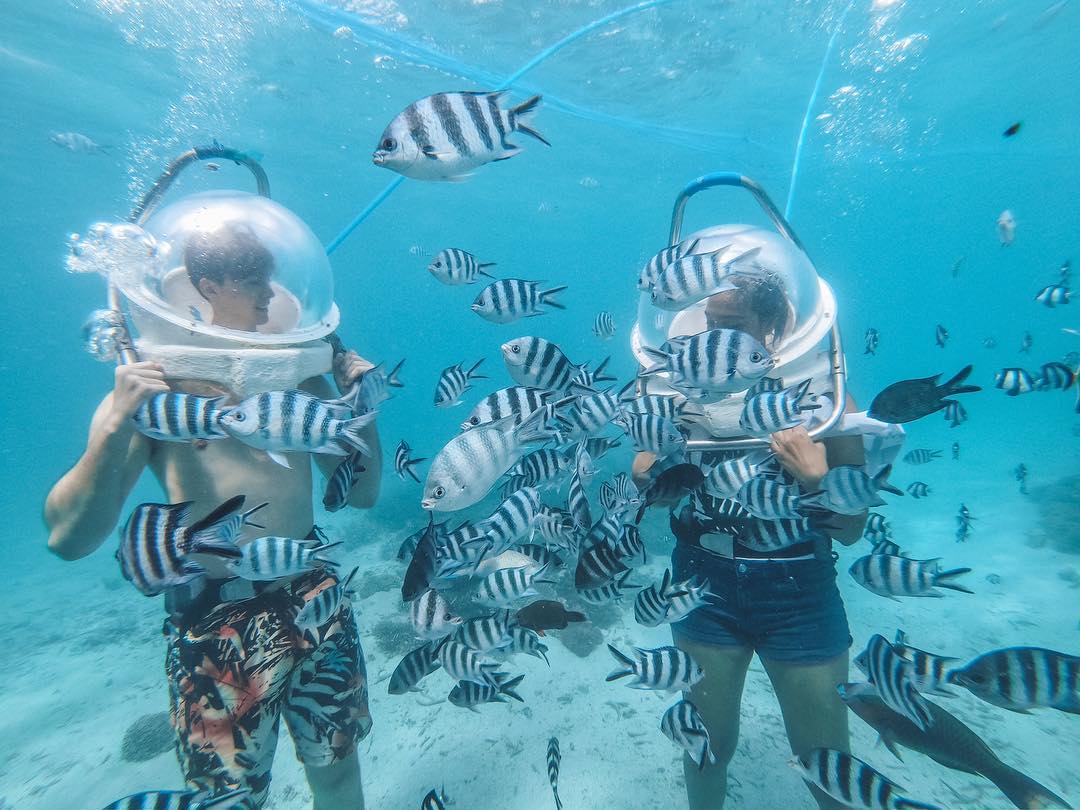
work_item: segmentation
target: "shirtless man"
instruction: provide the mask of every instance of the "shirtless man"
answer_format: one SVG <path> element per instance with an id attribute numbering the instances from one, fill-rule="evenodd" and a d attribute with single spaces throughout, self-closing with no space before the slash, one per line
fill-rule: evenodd
<path id="1" fill-rule="evenodd" d="M 189 787 L 220 792 L 237 787 L 250 787 L 252 804 L 262 806 L 268 791 L 279 717 L 284 715 L 312 791 L 316 810 L 363 809 L 363 798 L 356 744 L 370 731 L 364 659 L 348 598 L 326 623 L 304 634 L 292 620 L 303 598 L 336 582 L 335 574 L 322 570 L 289 580 L 260 583 L 204 578 L 166 592 L 168 650 L 166 664 L 178 756 Z M 196 520 L 239 493 L 246 496 L 248 506 L 269 502 L 257 515 L 262 530 L 247 529 L 240 542 L 268 534 L 303 539 L 313 530 L 312 469 L 304 454 L 289 454 L 290 469 L 231 438 L 184 443 L 154 441 L 136 431 L 131 416 L 149 396 L 170 390 L 209 393 L 190 383 L 170 387 L 160 364 L 140 362 L 116 368 L 114 389 L 95 410 L 84 455 L 51 489 L 44 507 L 51 551 L 67 561 L 87 556 L 102 545 L 118 523 L 126 498 L 148 465 L 171 503 L 192 501 L 190 513 Z M 213 307 L 215 325 L 249 331 L 267 322 L 274 260 L 249 231 L 226 227 L 190 241 L 184 254 L 190 280 Z M 371 449 L 347 501 L 350 506 L 369 509 L 376 501 L 380 483 L 380 445 L 373 423 L 362 434 Z M 351 351 L 338 357 L 333 372 L 339 390 L 345 390 L 371 365 Z M 335 397 L 326 377 L 311 378 L 298 387 L 321 398 Z M 342 457 L 318 454 L 313 459 L 328 478 Z M 214 575 L 210 559 L 199 559 Z"/>

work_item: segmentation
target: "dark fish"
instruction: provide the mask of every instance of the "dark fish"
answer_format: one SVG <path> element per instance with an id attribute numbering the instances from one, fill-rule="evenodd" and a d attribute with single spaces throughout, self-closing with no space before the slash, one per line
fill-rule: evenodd
<path id="1" fill-rule="evenodd" d="M 1070 808 L 1069 804 L 1029 777 L 1002 762 L 979 736 L 955 716 L 936 704 L 927 701 L 933 722 L 926 731 L 920 731 L 910 720 L 886 706 L 878 695 L 858 689 L 860 685 L 842 684 L 838 688 L 841 699 L 851 710 L 879 733 L 881 741 L 899 758 L 898 745 L 920 752 L 948 768 L 985 777 L 996 785 L 1018 808 L 1049 807 Z"/>
<path id="2" fill-rule="evenodd" d="M 865 334 L 865 347 L 864 354 L 868 354 L 875 355 L 879 344 L 879 334 L 877 328 L 869 327 Z"/>
<path id="3" fill-rule="evenodd" d="M 970 374 L 973 367 L 969 364 L 944 384 L 938 384 L 939 374 L 925 378 L 901 381 L 890 385 L 874 398 L 866 414 L 872 418 L 888 423 L 899 424 L 910 422 L 934 413 L 945 408 L 949 401 L 946 397 L 980 391 L 981 387 L 962 384 Z"/>
<path id="4" fill-rule="evenodd" d="M 434 522 L 433 514 L 429 519 L 429 523 L 419 540 L 405 575 L 402 587 L 402 599 L 406 602 L 411 602 L 429 588 L 430 584 L 435 577 L 437 558 L 437 549 L 436 536 L 440 527 Z"/>
<path id="5" fill-rule="evenodd" d="M 935 330 L 935 342 L 937 346 L 944 348 L 949 337 L 949 333 L 946 327 L 938 323 Z"/>
<path id="6" fill-rule="evenodd" d="M 601 587 L 611 582 L 628 569 L 614 548 L 606 542 L 599 540 L 580 556 L 575 572 L 575 587 L 579 589 L 592 589 Z"/>
<path id="7" fill-rule="evenodd" d="M 705 477 L 700 468 L 692 463 L 678 464 L 663 471 L 649 484 L 644 493 L 644 500 L 637 513 L 635 523 L 639 525 L 647 508 L 654 505 L 674 507 L 687 495 L 701 486 Z"/>
<path id="8" fill-rule="evenodd" d="M 1020 131 L 1022 123 L 1018 121 L 1010 125 L 1003 133 L 1003 137 L 1011 137 L 1016 135 Z"/>
<path id="9" fill-rule="evenodd" d="M 585 614 L 575 611 L 570 611 L 560 602 L 552 600 L 537 600 L 518 610 L 516 614 L 517 623 L 521 626 L 534 631 L 543 636 L 545 630 L 558 629 L 565 629 L 570 622 L 583 622 L 587 620 Z"/>
<path id="10" fill-rule="evenodd" d="M 960 446 L 958 442 L 954 442 L 951 449 L 952 453 L 952 459 L 958 461 L 960 458 Z"/>

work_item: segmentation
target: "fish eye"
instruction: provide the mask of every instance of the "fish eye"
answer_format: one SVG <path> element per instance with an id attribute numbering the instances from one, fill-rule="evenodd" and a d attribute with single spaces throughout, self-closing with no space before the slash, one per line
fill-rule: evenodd
<path id="1" fill-rule="evenodd" d="M 521 350 L 520 346 L 516 345 L 511 346 L 511 351 L 515 354 L 519 354 Z"/>
<path id="2" fill-rule="evenodd" d="M 755 351 L 751 353 L 750 358 L 751 362 L 757 363 L 761 361 L 764 357 L 760 353 Z"/>
<path id="3" fill-rule="evenodd" d="M 441 260 L 436 260 L 433 264 L 433 266 L 437 268 L 441 268 L 442 264 Z"/>
<path id="4" fill-rule="evenodd" d="M 385 137 L 380 145 L 381 148 L 388 151 L 393 151 L 396 147 L 396 142 L 394 138 L 390 137 Z"/>
<path id="5" fill-rule="evenodd" d="M 230 414 L 235 421 L 240 422 L 244 421 L 245 415 L 241 411 L 237 411 Z"/>
<path id="6" fill-rule="evenodd" d="M 433 489 L 432 493 L 433 497 L 438 499 L 443 497 L 446 493 L 445 489 L 441 486 L 438 486 Z"/>
<path id="7" fill-rule="evenodd" d="M 480 424 L 480 417 L 474 416 L 468 420 L 471 425 L 476 426 Z"/>

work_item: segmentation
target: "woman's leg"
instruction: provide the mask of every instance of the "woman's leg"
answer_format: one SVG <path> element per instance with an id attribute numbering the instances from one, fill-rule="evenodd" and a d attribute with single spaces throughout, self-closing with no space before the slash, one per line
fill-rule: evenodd
<path id="1" fill-rule="evenodd" d="M 727 766 L 734 754 L 738 739 L 741 698 L 746 674 L 754 650 L 744 646 L 720 646 L 693 641 L 675 631 L 674 636 L 676 645 L 690 654 L 705 672 L 704 678 L 692 688 L 689 698 L 697 708 L 709 732 L 711 749 L 718 762 L 712 766 L 706 764 L 701 771 L 688 755 L 684 757 L 684 770 L 688 800 L 690 810 L 719 810 L 724 804 L 727 782 Z"/>
<path id="2" fill-rule="evenodd" d="M 780 705 L 791 749 L 795 755 L 803 755 L 815 748 L 823 747 L 849 752 L 848 711 L 836 692 L 837 684 L 848 681 L 848 652 L 821 663 L 807 664 L 762 658 Z M 833 800 L 816 787 L 811 786 L 811 791 L 821 808 L 843 808 L 847 806 Z"/>

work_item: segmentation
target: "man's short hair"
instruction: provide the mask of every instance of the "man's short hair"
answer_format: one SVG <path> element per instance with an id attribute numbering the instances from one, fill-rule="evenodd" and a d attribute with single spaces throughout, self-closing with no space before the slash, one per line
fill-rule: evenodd
<path id="1" fill-rule="evenodd" d="M 207 278 L 219 284 L 224 283 L 226 278 L 241 280 L 257 276 L 268 276 L 274 270 L 274 257 L 246 224 L 227 223 L 214 230 L 200 232 L 190 238 L 185 246 L 184 261 L 190 281 L 198 291 L 201 279 Z"/>

